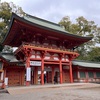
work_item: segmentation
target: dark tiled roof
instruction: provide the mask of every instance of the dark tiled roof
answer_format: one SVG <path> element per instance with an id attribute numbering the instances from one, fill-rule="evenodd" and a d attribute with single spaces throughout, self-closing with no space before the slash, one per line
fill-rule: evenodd
<path id="1" fill-rule="evenodd" d="M 52 22 L 51 22 L 38 18 L 37 17 L 26 14 L 26 16 L 22 17 L 17 16 L 16 14 L 12 13 L 12 16 L 9 30 L 4 39 L 2 43 L 4 46 L 5 44 L 9 45 L 9 43 L 8 42 L 12 40 L 13 36 L 9 36 L 10 30 L 11 32 L 11 28 L 13 25 L 15 19 L 16 21 L 16 19 L 21 22 L 23 22 L 34 27 L 35 26 L 41 28 L 41 29 L 51 31 L 52 30 L 51 34 L 52 32 L 56 32 L 56 34 L 61 34 L 59 35 L 67 38 L 65 39 L 69 39 L 70 37 L 71 40 L 68 40 L 70 41 L 73 40 L 72 41 L 76 41 L 77 39 L 77 43 L 80 44 L 81 44 L 88 41 L 92 39 L 92 37 L 86 37 L 80 36 L 73 34 L 70 33 L 66 31 L 59 25 Z M 16 32 L 14 33 L 13 31 L 13 34 L 16 34 Z M 78 41 L 82 40 L 81 41 L 81 42 Z"/>
<path id="2" fill-rule="evenodd" d="M 28 21 L 41 26 L 52 29 L 59 32 L 64 33 L 65 33 L 65 35 L 73 36 L 77 38 L 85 38 L 90 40 L 91 39 L 93 38 L 91 37 L 87 37 L 89 36 L 85 37 L 80 36 L 73 34 L 72 34 L 69 32 L 64 30 L 60 25 L 46 20 L 33 16 L 32 16 L 28 14 L 26 14 L 23 18 Z"/>
<path id="3" fill-rule="evenodd" d="M 18 61 L 14 55 L 13 53 L 0 53 L 0 57 L 4 60 L 10 63 L 13 63 L 11 62 L 16 63 L 20 63 L 22 61 Z"/>
<path id="4" fill-rule="evenodd" d="M 71 62 L 73 63 L 71 64 L 83 67 L 96 68 L 100 68 L 100 63 L 92 62 L 82 61 L 78 61 L 76 60 Z"/>

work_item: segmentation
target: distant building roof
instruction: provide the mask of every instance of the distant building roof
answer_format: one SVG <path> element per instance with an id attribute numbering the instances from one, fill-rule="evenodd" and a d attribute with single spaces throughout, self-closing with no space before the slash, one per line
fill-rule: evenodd
<path id="1" fill-rule="evenodd" d="M 75 65 L 83 67 L 96 68 L 100 68 L 100 63 L 92 62 L 79 61 L 72 61 L 72 64 Z"/>
<path id="2" fill-rule="evenodd" d="M 21 62 L 17 60 L 13 53 L 0 53 L 0 57 L 6 61 L 10 63 L 18 63 Z"/>

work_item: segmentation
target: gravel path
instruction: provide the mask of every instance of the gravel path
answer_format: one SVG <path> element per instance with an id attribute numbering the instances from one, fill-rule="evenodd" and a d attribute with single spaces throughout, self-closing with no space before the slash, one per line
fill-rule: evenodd
<path id="1" fill-rule="evenodd" d="M 34 90 L 30 92 L 24 93 L 23 95 L 23 93 L 11 95 L 7 93 L 0 93 L 0 100 L 100 100 L 100 84 L 88 84 L 86 85 L 87 84 L 80 86 L 75 85 L 77 86 L 70 86 L 66 87 L 68 86 L 56 87 L 40 88 L 34 88 Z"/>

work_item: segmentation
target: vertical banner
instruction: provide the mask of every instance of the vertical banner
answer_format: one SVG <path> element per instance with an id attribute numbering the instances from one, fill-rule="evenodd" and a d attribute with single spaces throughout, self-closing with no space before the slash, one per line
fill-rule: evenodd
<path id="1" fill-rule="evenodd" d="M 31 81 L 31 68 L 27 68 L 26 73 L 26 81 Z"/>
<path id="2" fill-rule="evenodd" d="M 5 85 L 8 86 L 8 77 L 6 77 L 4 81 L 5 81 Z"/>

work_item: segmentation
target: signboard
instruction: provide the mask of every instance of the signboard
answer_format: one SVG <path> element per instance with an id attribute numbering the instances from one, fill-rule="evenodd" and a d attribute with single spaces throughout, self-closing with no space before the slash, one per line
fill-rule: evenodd
<path id="1" fill-rule="evenodd" d="M 26 73 L 26 81 L 31 81 L 31 68 L 27 68 Z"/>
<path id="2" fill-rule="evenodd" d="M 30 61 L 30 65 L 33 66 L 41 66 L 41 62 L 39 61 Z"/>
<path id="3" fill-rule="evenodd" d="M 69 69 L 69 67 L 67 66 L 63 66 L 63 69 Z"/>

